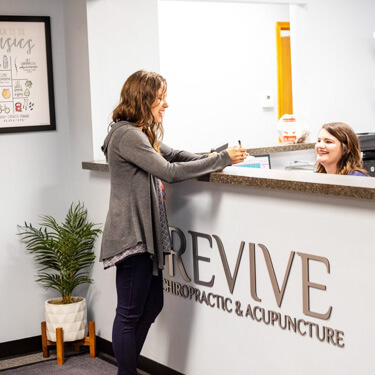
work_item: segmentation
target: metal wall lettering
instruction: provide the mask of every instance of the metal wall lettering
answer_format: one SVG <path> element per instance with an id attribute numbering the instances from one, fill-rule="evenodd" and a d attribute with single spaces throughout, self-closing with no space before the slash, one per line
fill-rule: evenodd
<path id="1" fill-rule="evenodd" d="M 229 292 L 233 294 L 235 287 L 239 268 L 242 260 L 245 247 L 245 242 L 240 240 L 240 245 L 236 263 L 233 274 L 229 266 L 224 245 L 219 236 L 192 231 L 187 231 L 191 235 L 192 245 L 192 261 L 195 284 L 210 287 L 214 286 L 215 278 L 215 274 L 210 275 L 210 281 L 205 281 L 201 279 L 199 267 L 199 262 L 205 262 L 210 263 L 210 258 L 199 255 L 199 243 L 198 239 L 203 239 L 207 241 L 211 250 L 213 246 L 212 236 L 215 240 L 220 256 L 227 282 Z M 310 301 L 310 288 L 326 291 L 326 286 L 309 280 L 309 260 L 325 263 L 328 274 L 330 271 L 330 267 L 329 260 L 324 257 L 298 252 L 302 262 L 302 296 L 303 294 L 302 308 L 303 314 L 325 320 L 330 318 L 332 311 L 332 306 L 329 307 L 326 313 L 320 313 L 311 310 Z M 277 306 L 281 307 L 292 267 L 295 254 L 295 252 L 291 251 L 284 275 L 281 289 L 277 279 L 270 252 L 264 244 L 258 244 L 267 267 L 268 274 L 273 290 Z M 186 238 L 182 230 L 175 227 L 170 227 L 173 251 L 169 258 L 169 272 L 170 276 L 175 276 L 175 269 L 174 260 L 176 259 L 178 267 L 182 277 L 186 281 L 190 283 L 191 279 L 187 273 L 181 256 L 186 250 Z M 251 297 L 254 301 L 261 302 L 261 298 L 257 295 L 257 289 L 256 245 L 253 243 L 249 243 L 249 263 L 250 293 Z M 177 238 L 180 245 L 177 249 Z"/>
<path id="2" fill-rule="evenodd" d="M 340 348 L 345 348 L 344 337 L 344 332 L 327 326 L 320 326 L 319 324 L 302 319 L 300 319 L 271 310 L 267 310 L 260 306 L 253 306 L 248 303 L 246 308 L 242 308 L 241 301 L 234 301 L 230 298 L 209 292 L 208 293 L 192 286 L 184 284 L 164 278 L 163 281 L 163 287 L 164 293 L 167 293 L 205 305 L 210 308 L 215 308 L 225 313 L 234 313 L 240 318 L 274 327 L 278 327 L 282 330 L 297 334 L 303 336 L 317 339 L 318 341 L 327 343 Z"/>

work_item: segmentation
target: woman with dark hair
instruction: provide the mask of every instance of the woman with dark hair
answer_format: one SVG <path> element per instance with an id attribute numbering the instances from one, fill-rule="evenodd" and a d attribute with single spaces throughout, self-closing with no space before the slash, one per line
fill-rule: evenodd
<path id="1" fill-rule="evenodd" d="M 317 173 L 338 174 L 345 175 L 368 176 L 367 170 L 363 169 L 359 139 L 351 127 L 345 123 L 337 122 L 332 123 L 328 123 L 322 126 L 315 148 L 317 159 Z"/>
<path id="2" fill-rule="evenodd" d="M 161 181 L 172 183 L 181 181 L 223 169 L 227 166 L 244 161 L 247 155 L 246 150 L 240 147 L 231 147 L 221 152 L 203 156 L 183 151 L 175 150 L 162 143 L 163 133 L 162 119 L 168 104 L 166 100 L 167 92 L 167 81 L 159 74 L 142 70 L 134 73 L 124 83 L 121 93 L 120 102 L 113 112 L 111 127 L 102 147 L 109 164 L 111 187 L 109 207 L 102 240 L 100 260 L 104 262 L 104 268 L 116 266 L 117 305 L 112 338 L 113 347 L 118 366 L 118 374 L 136 375 L 137 360 L 150 327 L 161 310 L 163 305 L 162 270 L 164 266 L 164 255 L 169 253 L 171 246 L 164 201 L 164 189 Z"/>

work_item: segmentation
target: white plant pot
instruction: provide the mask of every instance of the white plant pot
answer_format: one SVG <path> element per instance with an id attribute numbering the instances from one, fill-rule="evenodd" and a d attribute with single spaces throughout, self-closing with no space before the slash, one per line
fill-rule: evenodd
<path id="1" fill-rule="evenodd" d="M 56 298 L 45 301 L 45 315 L 46 321 L 47 339 L 53 342 L 56 342 L 56 328 L 63 328 L 63 338 L 64 342 L 80 340 L 87 336 L 87 310 L 85 297 L 72 297 L 73 303 L 69 304 L 61 304 L 62 298 Z"/>

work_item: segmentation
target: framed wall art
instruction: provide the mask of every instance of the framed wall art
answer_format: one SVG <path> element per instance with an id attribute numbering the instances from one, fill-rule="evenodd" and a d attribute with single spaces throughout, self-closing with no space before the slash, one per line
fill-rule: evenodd
<path id="1" fill-rule="evenodd" d="M 56 129 L 53 81 L 50 17 L 23 16 L 0 16 L 0 133 L 52 130 Z"/>

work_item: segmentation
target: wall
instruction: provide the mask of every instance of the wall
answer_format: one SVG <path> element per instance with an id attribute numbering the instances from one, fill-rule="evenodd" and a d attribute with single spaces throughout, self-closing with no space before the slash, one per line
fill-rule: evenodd
<path id="1" fill-rule="evenodd" d="M 71 155 L 70 166 L 72 177 L 72 200 L 77 201 L 83 201 L 88 209 L 90 220 L 99 224 L 104 223 L 109 196 L 109 185 L 108 180 L 104 175 L 93 172 L 82 171 L 81 164 L 83 160 L 92 160 L 94 155 L 93 146 L 92 117 L 95 113 L 92 108 L 89 63 L 87 9 L 86 0 L 64 0 L 65 39 L 66 45 L 67 80 L 70 138 L 70 145 Z M 92 276 L 95 283 L 89 288 L 77 288 L 76 295 L 86 295 L 88 310 L 88 319 L 96 321 L 96 332 L 99 336 L 103 335 L 104 318 L 108 318 L 108 313 L 111 314 L 110 310 L 106 312 L 96 308 L 96 301 L 111 306 L 114 301 L 107 301 L 105 296 L 112 294 L 105 292 L 113 287 L 113 275 L 112 271 L 105 273 L 98 262 L 93 267 Z M 98 291 L 99 284 L 103 288 L 103 292 Z M 96 242 L 97 254 L 100 241 Z M 101 92 L 105 101 L 105 91 L 101 90 Z M 103 127 L 107 128 L 104 122 Z"/>
<path id="2" fill-rule="evenodd" d="M 295 112 L 306 117 L 312 129 L 312 139 L 316 139 L 318 130 L 322 124 L 333 121 L 340 121 L 347 122 L 358 132 L 375 131 L 375 41 L 373 37 L 374 25 L 372 16 L 375 11 L 375 2 L 368 0 L 357 2 L 353 0 L 332 0 L 328 1 L 320 0 L 310 0 L 307 6 L 291 6 L 291 21 L 296 27 L 295 35 L 300 36 L 296 43 L 295 54 L 292 58 L 293 68 L 300 79 L 293 83 Z"/>
<path id="3" fill-rule="evenodd" d="M 34 15 L 51 17 L 52 45 L 57 131 L 52 131 L 6 134 L 0 134 L 0 147 L 1 151 L 0 166 L 1 175 L 0 194 L 1 209 L 0 222 L 1 233 L 0 240 L 0 298 L 1 302 L 0 317 L 0 342 L 15 340 L 40 334 L 40 323 L 43 319 L 44 309 L 44 302 L 51 294 L 35 283 L 36 270 L 30 257 L 16 235 L 18 231 L 17 225 L 21 225 L 26 221 L 37 224 L 39 214 L 50 214 L 59 219 L 63 219 L 71 200 L 71 183 L 68 122 L 67 115 L 66 84 L 66 73 L 64 39 L 63 4 L 62 0 L 39 0 L 31 2 L 27 0 L 0 0 L 1 15 Z M 29 313 L 25 318 L 25 311 Z"/>
<path id="4" fill-rule="evenodd" d="M 182 149 L 190 148 L 196 152 L 209 151 L 212 147 L 228 142 L 233 146 L 241 138 L 243 146 L 249 148 L 276 144 L 278 137 L 275 125 L 278 121 L 277 98 L 277 76 L 275 23 L 289 21 L 289 5 L 263 4 L 159 1 L 160 56 L 161 72 L 168 80 L 168 102 L 170 106 L 164 121 L 166 143 Z M 267 95 L 271 95 L 273 102 L 273 108 L 263 108 L 263 103 Z M 184 137 L 178 136 L 184 132 Z"/>
<path id="5" fill-rule="evenodd" d="M 141 69 L 159 71 L 159 54 L 158 33 L 157 0 L 139 0 L 135 2 L 131 0 L 88 0 L 87 4 L 89 45 L 91 98 L 92 108 L 92 124 L 94 131 L 93 143 L 95 159 L 103 159 L 103 154 L 99 149 L 106 134 L 112 111 L 118 103 L 122 86 L 128 76 L 135 71 Z"/>

